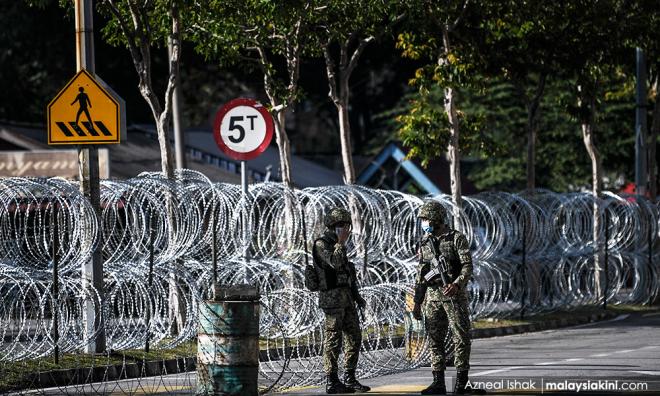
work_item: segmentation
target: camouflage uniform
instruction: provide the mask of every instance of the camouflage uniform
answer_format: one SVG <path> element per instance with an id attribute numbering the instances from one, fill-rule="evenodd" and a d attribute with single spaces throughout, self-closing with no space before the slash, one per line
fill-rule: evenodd
<path id="1" fill-rule="evenodd" d="M 337 362 L 341 351 L 343 334 L 343 339 L 345 358 L 345 370 L 356 370 L 362 338 L 356 303 L 361 298 L 358 291 L 355 266 L 347 260 L 345 247 L 338 243 L 338 236 L 328 228 L 323 235 L 315 241 L 313 249 L 314 260 L 322 270 L 318 272 L 319 284 L 319 305 L 325 314 L 324 353 L 323 351 L 324 367 L 327 374 L 337 373 L 338 369 Z"/>
<path id="2" fill-rule="evenodd" d="M 419 253 L 420 257 L 415 286 L 415 302 L 419 304 L 424 303 L 424 311 L 426 318 L 426 327 L 429 338 L 432 354 L 431 361 L 433 371 L 443 371 L 445 367 L 445 357 L 444 342 L 448 326 L 452 329 L 455 352 L 454 360 L 457 370 L 469 370 L 469 359 L 471 342 L 469 333 L 470 329 L 469 308 L 466 287 L 472 275 L 473 268 L 469 245 L 465 236 L 459 232 L 450 229 L 442 234 L 435 229 L 430 236 L 425 236 L 422 240 Z M 434 280 L 429 283 L 423 278 L 430 269 L 430 262 L 434 256 L 433 248 L 431 244 L 435 244 L 435 250 L 439 256 L 444 257 L 448 264 L 448 273 L 450 281 L 458 286 L 458 292 L 452 297 L 443 296 L 441 281 Z"/>

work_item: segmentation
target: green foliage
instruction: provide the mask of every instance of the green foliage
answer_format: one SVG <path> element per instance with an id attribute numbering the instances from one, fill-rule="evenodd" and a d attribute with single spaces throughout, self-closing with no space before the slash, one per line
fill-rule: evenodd
<path id="1" fill-rule="evenodd" d="M 411 100 L 408 113 L 398 116 L 396 120 L 400 123 L 399 136 L 405 147 L 409 147 L 408 158 L 420 157 L 422 166 L 427 166 L 430 160 L 438 157 L 445 152 L 450 138 L 449 131 L 449 121 L 443 109 L 436 104 L 429 100 L 429 95 L 420 95 L 419 98 Z"/>
<path id="2" fill-rule="evenodd" d="M 335 42 L 339 43 L 349 41 L 354 38 L 361 38 L 370 36 L 377 37 L 390 33 L 399 15 L 404 12 L 400 2 L 395 0 L 332 0 L 324 2 L 316 8 L 314 18 L 314 25 L 311 30 L 309 52 L 319 54 L 322 49 L 321 45 L 327 42 Z"/>
<path id="3" fill-rule="evenodd" d="M 408 112 L 397 117 L 398 135 L 404 145 L 409 148 L 408 158 L 419 157 L 423 166 L 427 166 L 430 161 L 445 152 L 450 140 L 450 125 L 449 118 L 444 109 L 444 89 L 461 87 L 469 82 L 472 75 L 472 65 L 464 60 L 460 54 L 465 45 L 452 46 L 450 42 L 467 3 L 463 1 L 450 1 L 441 4 L 433 1 L 420 0 L 410 2 L 406 11 L 408 15 L 408 22 L 398 36 L 396 48 L 402 51 L 402 57 L 424 61 L 423 66 L 417 69 L 409 84 L 418 88 L 419 93 L 408 103 Z M 477 130 L 474 126 L 475 120 L 469 118 L 462 112 L 457 113 L 462 135 L 470 137 L 468 130 Z"/>
<path id="4" fill-rule="evenodd" d="M 486 84 L 483 92 L 465 91 L 460 105 L 467 112 L 484 118 L 482 135 L 489 136 L 494 144 L 490 153 L 474 153 L 480 160 L 468 176 L 479 189 L 516 191 L 525 188 L 526 141 L 525 130 L 526 115 L 524 107 L 512 83 L 498 79 Z M 549 82 L 541 105 L 542 111 L 539 126 L 536 160 L 537 186 L 557 191 L 572 191 L 586 188 L 591 182 L 590 161 L 584 150 L 578 117 L 570 115 L 566 105 L 575 102 L 575 95 L 571 90 L 573 82 L 553 80 Z M 632 178 L 634 135 L 634 94 L 630 89 L 633 80 L 631 76 L 619 75 L 602 82 L 606 92 L 598 105 L 597 120 L 597 143 L 603 157 L 604 173 L 608 180 L 607 188 L 618 188 L 616 181 L 620 178 Z"/>
<path id="5" fill-rule="evenodd" d="M 406 111 L 396 117 L 398 128 L 398 135 L 404 146 L 409 147 L 408 158 L 419 158 L 422 166 L 427 166 L 430 161 L 441 156 L 446 150 L 450 140 L 449 127 L 449 120 L 442 104 L 444 100 L 442 89 L 438 85 L 434 85 L 429 90 L 424 90 L 409 100 Z M 481 117 L 469 116 L 459 110 L 458 115 L 461 131 L 459 138 L 459 145 L 462 151 L 469 153 L 474 152 L 487 152 L 490 147 L 490 139 L 480 133 L 483 121 Z"/>
<path id="6" fill-rule="evenodd" d="M 148 45 L 158 47 L 167 47 L 167 39 L 170 35 L 172 22 L 169 16 L 172 1 L 177 1 L 182 2 L 178 0 L 155 0 L 139 3 L 134 0 L 120 0 L 115 2 L 119 14 L 128 27 L 133 29 L 137 32 L 143 33 L 147 41 Z M 139 47 L 140 39 L 139 35 L 129 36 L 124 35 L 119 26 L 120 22 L 117 18 L 111 11 L 107 0 L 103 0 L 98 3 L 97 10 L 109 20 L 101 30 L 103 38 L 109 44 L 117 47 L 122 46 L 128 48 L 129 40 Z M 130 3 L 134 3 L 136 8 L 138 8 L 141 19 L 141 23 L 136 26 L 131 22 L 132 18 L 129 8 Z"/>
<path id="7" fill-rule="evenodd" d="M 319 5 L 315 2 L 291 0 L 284 6 L 275 1 L 259 0 L 205 0 L 196 3 L 190 22 L 190 40 L 195 43 L 198 52 L 222 65 L 232 65 L 241 62 L 246 67 L 259 67 L 266 77 L 267 91 L 271 97 L 276 98 L 287 106 L 299 99 L 300 93 L 297 88 L 298 66 L 296 58 L 309 53 L 310 49 L 306 44 L 310 29 L 317 14 L 316 9 Z"/>

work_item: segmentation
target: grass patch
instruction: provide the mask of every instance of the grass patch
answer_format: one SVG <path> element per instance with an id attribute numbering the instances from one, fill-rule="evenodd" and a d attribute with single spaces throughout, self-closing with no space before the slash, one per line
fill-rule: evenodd
<path id="1" fill-rule="evenodd" d="M 472 323 L 472 327 L 478 329 L 496 328 L 514 326 L 532 323 L 526 320 L 504 319 L 492 320 L 483 319 L 481 320 L 477 320 Z"/>
<path id="2" fill-rule="evenodd" d="M 638 305 L 622 304 L 617 305 L 608 305 L 608 310 L 624 313 L 647 312 L 660 311 L 660 306 L 656 305 Z"/>
<path id="3" fill-rule="evenodd" d="M 121 357 L 126 357 L 127 360 L 138 361 L 158 361 L 174 359 L 185 357 L 193 357 L 197 355 L 197 339 L 193 339 L 182 343 L 171 349 L 160 349 L 157 344 L 150 346 L 150 350 L 147 354 L 143 349 L 130 349 L 113 352 L 112 356 Z"/>
<path id="4" fill-rule="evenodd" d="M 6 362 L 0 363 L 0 393 L 30 385 L 33 376 L 38 373 L 55 370 L 80 368 L 87 367 L 97 367 L 111 365 L 118 365 L 122 364 L 123 360 L 113 356 L 104 355 L 74 354 L 62 354 L 59 359 L 59 363 L 56 365 L 52 356 L 29 360 L 13 362 Z"/>
<path id="5" fill-rule="evenodd" d="M 513 316 L 507 318 L 497 319 L 481 319 L 473 322 L 473 327 L 480 329 L 495 328 L 537 323 L 546 321 L 578 318 L 586 316 L 605 312 L 626 313 L 651 312 L 660 310 L 660 306 L 637 305 L 623 304 L 617 305 L 608 305 L 607 311 L 603 310 L 601 306 L 584 306 L 569 310 L 563 310 L 529 316 L 525 316 L 522 320 Z"/>

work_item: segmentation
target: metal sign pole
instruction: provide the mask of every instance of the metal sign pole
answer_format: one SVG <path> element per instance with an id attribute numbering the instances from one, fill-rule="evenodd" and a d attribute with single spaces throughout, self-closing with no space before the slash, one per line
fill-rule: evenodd
<path id="1" fill-rule="evenodd" d="M 218 259 L 217 244 L 217 237 L 216 233 L 217 227 L 217 215 L 214 207 L 212 215 L 212 230 L 211 234 L 212 238 L 212 297 L 214 301 L 216 298 L 216 292 L 218 284 L 217 273 L 217 263 Z"/>
<path id="2" fill-rule="evenodd" d="M 251 257 L 250 258 L 251 231 L 248 223 L 249 219 L 249 213 L 244 212 L 244 228 L 245 234 L 244 258 L 245 262 L 244 271 L 244 283 L 249 285 L 248 267 Z M 248 183 L 247 168 L 246 161 L 242 160 L 241 162 L 241 182 L 243 199 L 247 204 L 248 194 Z"/>
<path id="3" fill-rule="evenodd" d="M 93 340 L 89 338 L 84 351 L 90 353 L 97 353 L 105 351 L 105 337 L 101 306 L 104 298 L 103 283 L 102 243 L 100 239 L 92 253 L 91 261 L 83 264 L 82 273 L 83 289 L 87 289 L 87 285 L 91 285 L 99 294 L 101 300 L 98 305 L 92 301 L 91 293 L 85 296 L 83 318 L 85 325 L 86 338 L 91 334 L 96 334 Z M 93 34 L 93 0 L 75 0 L 76 53 L 77 59 L 77 71 L 85 69 L 91 73 L 95 73 Z M 78 148 L 80 169 L 81 191 L 89 200 L 99 220 L 100 218 L 100 191 L 98 149 L 94 146 Z M 99 238 L 103 235 L 99 231 Z"/>

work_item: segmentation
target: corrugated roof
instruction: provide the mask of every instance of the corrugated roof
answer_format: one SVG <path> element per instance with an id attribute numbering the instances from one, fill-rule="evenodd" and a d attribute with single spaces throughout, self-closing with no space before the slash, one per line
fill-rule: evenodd
<path id="1" fill-rule="evenodd" d="M 338 172 L 330 169 L 311 161 L 292 155 L 291 164 L 292 176 L 294 184 L 300 188 L 343 184 L 342 175 Z M 190 129 L 185 132 L 185 140 L 186 147 L 201 151 L 217 157 L 227 161 L 238 163 L 227 156 L 218 148 L 213 137 L 211 129 Z M 277 147 L 272 143 L 263 154 L 256 158 L 247 162 L 247 167 L 261 174 L 265 174 L 269 166 L 272 174 L 271 179 L 280 180 L 279 173 L 280 166 L 279 155 Z M 139 125 L 134 127 L 155 135 L 155 130 L 153 126 L 149 125 Z"/>
<path id="2" fill-rule="evenodd" d="M 148 171 L 161 171 L 161 161 L 160 152 L 157 141 L 141 133 L 131 133 L 130 127 L 128 139 L 120 144 L 103 146 L 109 149 L 110 165 L 110 178 L 125 179 L 134 177 L 143 172 Z M 0 139 L 10 140 L 12 144 L 23 147 L 27 150 L 44 149 L 51 148 L 46 143 L 46 132 L 43 127 L 25 126 L 19 126 L 8 124 L 0 124 Z M 188 168 L 201 172 L 213 181 L 240 184 L 240 175 L 220 168 L 216 166 L 195 159 L 188 155 Z"/>

